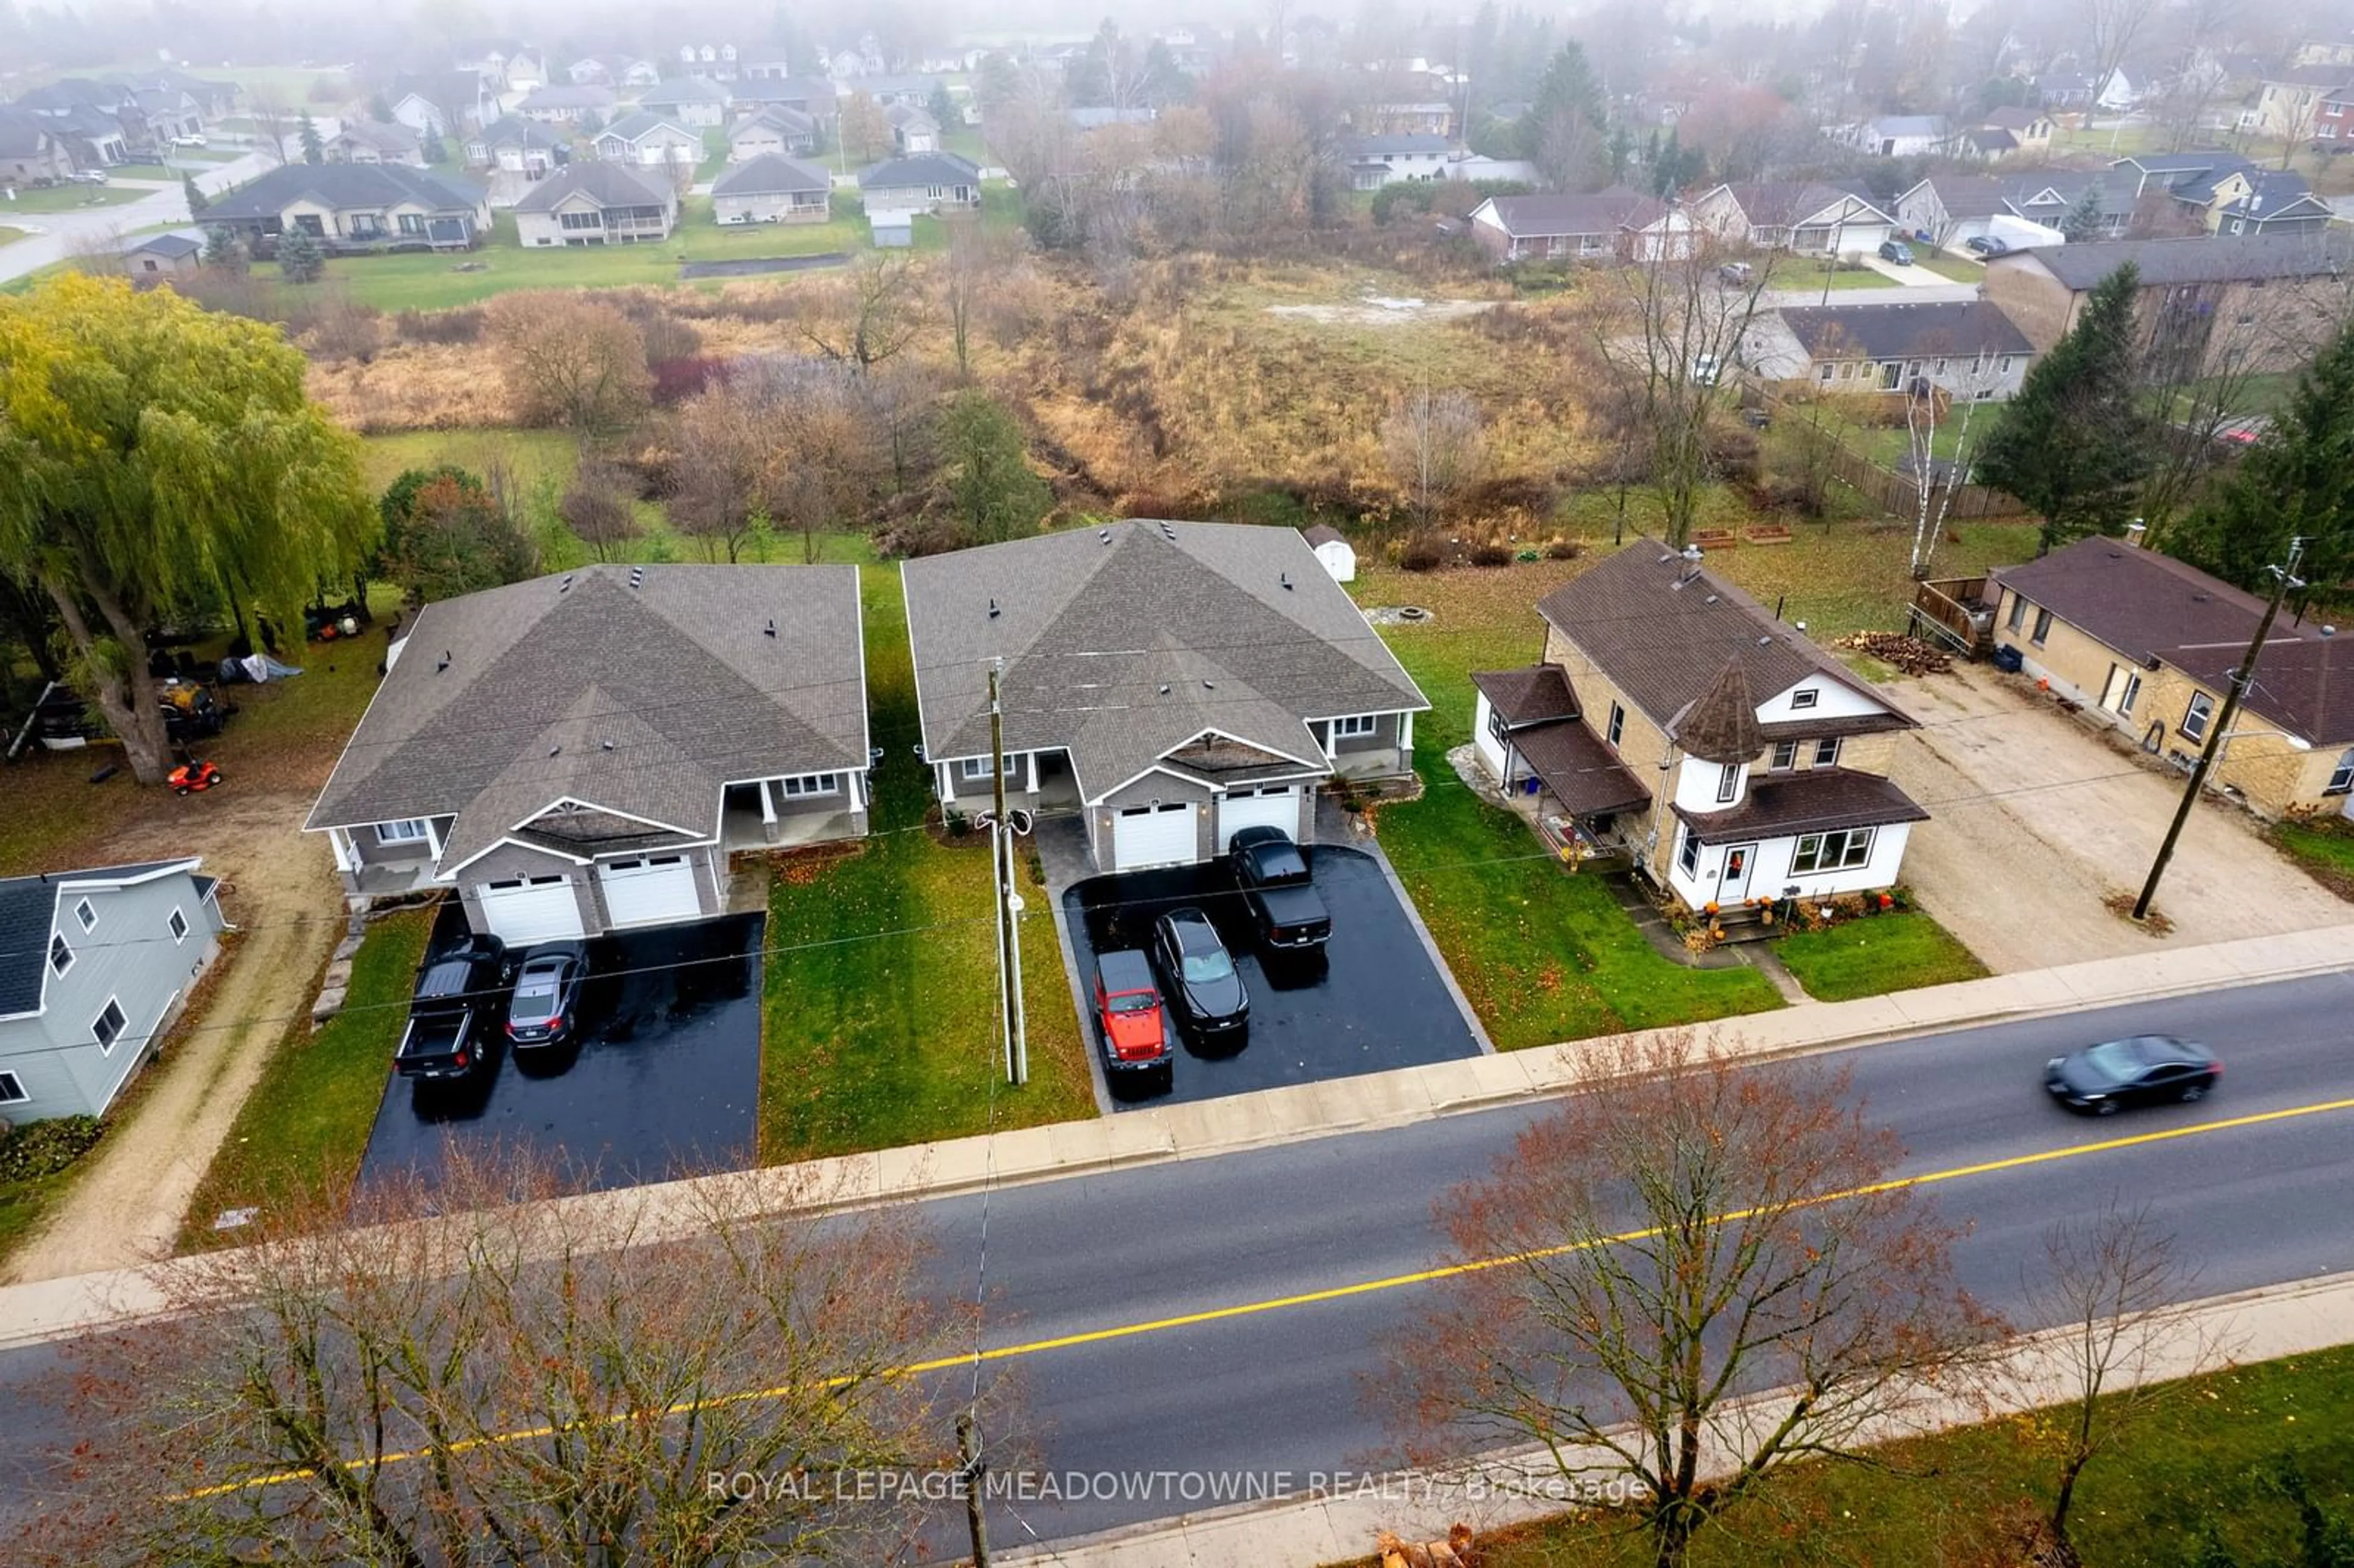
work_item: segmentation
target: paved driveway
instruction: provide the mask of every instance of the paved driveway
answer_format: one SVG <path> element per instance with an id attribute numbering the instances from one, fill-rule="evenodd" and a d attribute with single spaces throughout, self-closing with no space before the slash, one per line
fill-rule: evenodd
<path id="1" fill-rule="evenodd" d="M 2022 678 L 2001 676 L 1986 665 L 1965 665 L 1952 674 L 1892 682 L 1889 694 L 1924 726 L 1899 737 L 1892 774 L 1933 816 L 1913 832 L 1903 869 L 1926 907 L 1998 973 L 2342 923 L 2349 908 L 2264 842 L 2244 812 L 2212 801 L 2192 813 L 2161 887 L 2157 906 L 2174 922 L 2174 934 L 2161 942 L 2111 914 L 2101 902 L 2112 891 L 2138 891 L 2180 795 L 2181 776 L 2150 771 L 2059 712 Z"/>
<path id="2" fill-rule="evenodd" d="M 1425 948 L 1400 895 L 1372 857 L 1353 849 L 1320 845 L 1306 848 L 1313 879 L 1331 915 L 1333 933 L 1322 959 L 1278 959 L 1271 970 L 1249 938 L 1246 910 L 1222 864 L 1089 878 L 1062 895 L 1078 974 L 1091 985 L 1098 947 L 1144 947 L 1152 921 L 1167 908 L 1193 903 L 1211 914 L 1243 974 L 1252 1004 L 1247 1044 L 1231 1057 L 1204 1058 L 1181 1046 L 1171 1094 L 1139 1103 L 1198 1100 L 1268 1087 L 1479 1055 L 1481 1049 L 1435 959 Z M 1099 1048 L 1090 1018 L 1082 1022 L 1092 1059 Z"/>
<path id="3" fill-rule="evenodd" d="M 705 1170 L 740 1168 L 754 1160 L 760 1042 L 760 941 L 766 916 L 752 915 L 620 935 L 591 945 L 594 975 L 584 993 L 588 1026 L 573 1044 L 543 1053 L 504 1052 L 493 1075 L 473 1085 L 449 1086 L 390 1080 L 360 1170 L 362 1183 L 379 1183 L 412 1168 L 432 1181 L 453 1147 L 485 1159 L 520 1149 L 559 1168 L 582 1188 L 611 1188 Z"/>

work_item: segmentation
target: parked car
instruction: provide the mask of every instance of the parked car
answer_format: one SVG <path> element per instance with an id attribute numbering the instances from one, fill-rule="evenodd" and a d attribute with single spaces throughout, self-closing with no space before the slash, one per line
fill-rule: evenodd
<path id="1" fill-rule="evenodd" d="M 1229 863 L 1253 918 L 1258 939 L 1267 948 L 1287 951 L 1312 950 L 1323 947 L 1331 933 L 1330 913 L 1314 887 L 1306 858 L 1286 832 L 1271 825 L 1239 829 L 1229 839 Z"/>
<path id="2" fill-rule="evenodd" d="M 1151 966 L 1143 951 L 1120 948 L 1097 954 L 1094 998 L 1099 1044 L 1108 1086 L 1116 1097 L 1129 1098 L 1168 1091 L 1173 1086 L 1173 1055 L 1167 1037 L 1164 1011 Z"/>
<path id="3" fill-rule="evenodd" d="M 1752 264 L 1738 261 L 1723 263 L 1717 270 L 1717 275 L 1720 281 L 1730 286 L 1745 286 L 1755 280 L 1755 270 Z"/>
<path id="4" fill-rule="evenodd" d="M 1181 1026 L 1197 1047 L 1238 1049 L 1245 1043 L 1248 1016 L 1248 995 L 1244 980 L 1208 916 L 1197 906 L 1182 906 L 1163 914 L 1154 924 L 1151 957 L 1162 980 L 1163 994 Z"/>
<path id="5" fill-rule="evenodd" d="M 1893 239 L 1882 242 L 1878 249 L 1878 254 L 1882 259 L 1899 265 L 1912 265 L 1915 260 L 1910 246 L 1904 242 Z"/>
<path id="6" fill-rule="evenodd" d="M 408 1022 L 395 1053 L 394 1065 L 400 1076 L 418 1079 L 470 1078 L 494 1060 L 484 1038 L 503 989 L 504 945 L 496 936 L 472 935 L 463 944 L 429 957 L 419 971 L 413 992 Z"/>
<path id="7" fill-rule="evenodd" d="M 1694 356 L 1691 363 L 1691 379 L 1696 386 L 1713 387 L 1720 383 L 1723 365 L 1719 355 L 1712 354 L 1702 354 Z"/>
<path id="8" fill-rule="evenodd" d="M 578 1029 L 578 991 L 589 970 L 585 945 L 568 941 L 543 945 L 533 949 L 523 963 L 514 983 L 504 1032 L 519 1049 L 553 1046 L 571 1036 Z"/>
<path id="9" fill-rule="evenodd" d="M 173 136 L 170 140 L 170 143 L 173 147 L 203 149 L 208 145 L 207 139 L 202 134 L 190 133 Z"/>
<path id="10" fill-rule="evenodd" d="M 108 176 L 104 170 L 98 169 L 72 172 L 66 177 L 72 183 L 94 185 L 105 185 L 108 182 Z"/>
<path id="11" fill-rule="evenodd" d="M 2130 1105 L 2163 1102 L 2196 1102 L 2213 1090 L 2221 1072 L 2221 1064 L 2203 1046 L 2168 1035 L 2138 1035 L 2102 1043 L 2052 1060 L 2046 1065 L 2045 1086 L 2050 1095 L 2070 1108 L 2097 1115 L 2112 1115 Z"/>
<path id="12" fill-rule="evenodd" d="M 1992 258 L 2007 254 L 2010 249 L 2007 241 L 1991 235 L 1983 235 L 1971 238 L 1966 243 L 1966 249 L 1984 258 Z"/>

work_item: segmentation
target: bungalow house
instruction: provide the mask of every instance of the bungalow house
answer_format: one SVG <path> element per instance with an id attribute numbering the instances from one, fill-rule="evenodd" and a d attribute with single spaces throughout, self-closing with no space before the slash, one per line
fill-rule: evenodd
<path id="1" fill-rule="evenodd" d="M 1458 106 L 1443 97 L 1375 102 L 1352 116 L 1370 134 L 1386 136 L 1435 136 L 1451 141 L 1462 133 Z"/>
<path id="2" fill-rule="evenodd" d="M 795 110 L 779 106 L 760 109 L 738 120 L 727 132 L 728 158 L 737 163 L 756 157 L 814 153 L 819 127 L 814 117 Z"/>
<path id="3" fill-rule="evenodd" d="M 93 167 L 139 155 L 159 155 L 174 136 L 201 132 L 204 127 L 201 106 L 194 97 L 180 90 L 140 89 L 120 82 L 69 77 L 22 94 L 13 109 L 41 120 L 52 135 L 62 141 L 80 167 Z"/>
<path id="4" fill-rule="evenodd" d="M 1808 384 L 1828 391 L 1875 391 L 1916 397 L 1931 386 L 1955 397 L 1976 401 L 2007 399 L 2016 393 L 2034 355 L 2034 346 L 1996 304 L 1981 299 L 1962 302 L 1784 308 L 1761 314 L 1744 337 L 1743 359 L 1765 379 Z"/>
<path id="5" fill-rule="evenodd" d="M 915 213 L 980 207 L 982 186 L 977 164 L 957 154 L 933 153 L 885 160 L 861 171 L 856 179 L 869 212 Z"/>
<path id="6" fill-rule="evenodd" d="M 499 116 L 498 93 L 494 86 L 474 71 L 454 71 L 421 77 L 398 77 L 387 94 L 395 121 L 419 132 L 455 139 L 487 124 Z"/>
<path id="7" fill-rule="evenodd" d="M 508 115 L 467 138 L 464 148 L 465 158 L 471 165 L 539 177 L 563 160 L 569 143 L 562 133 L 541 123 Z"/>
<path id="8" fill-rule="evenodd" d="M 546 85 L 528 93 L 516 107 L 515 112 L 527 119 L 548 124 L 576 125 L 592 118 L 599 123 L 612 115 L 617 102 L 613 90 L 598 84 L 577 85 Z"/>
<path id="9" fill-rule="evenodd" d="M 326 837 L 353 901 L 454 888 L 471 926 L 515 946 L 716 916 L 727 908 L 726 879 L 731 855 L 864 835 L 867 825 L 868 740 L 857 577 L 848 567 L 664 565 L 593 566 L 427 605 L 388 657 L 389 669 L 305 825 Z"/>
<path id="10" fill-rule="evenodd" d="M 820 79 L 763 77 L 739 79 L 729 88 L 729 110 L 740 113 L 754 113 L 769 109 L 790 109 L 822 123 L 836 112 L 840 99 L 832 82 Z"/>
<path id="11" fill-rule="evenodd" d="M 600 85 L 619 90 L 653 87 L 661 81 L 660 68 L 651 61 L 616 54 L 583 57 L 565 69 L 567 79 L 578 85 Z"/>
<path id="12" fill-rule="evenodd" d="M 578 161 L 557 169 L 525 194 L 514 207 L 519 243 L 527 248 L 557 246 L 580 247 L 658 241 L 668 238 L 678 219 L 679 196 L 675 184 L 660 174 L 649 174 L 618 162 Z"/>
<path id="13" fill-rule="evenodd" d="M 124 270 L 135 282 L 157 281 L 196 270 L 201 262 L 204 242 L 193 235 L 185 233 L 164 233 L 147 237 L 126 247 L 122 253 Z"/>
<path id="14" fill-rule="evenodd" d="M 2302 175 L 2287 170 L 2234 170 L 2208 186 L 2204 227 L 2211 233 L 2235 236 L 2247 235 L 2319 232 L 2333 220 L 2329 205 L 2314 195 Z"/>
<path id="15" fill-rule="evenodd" d="M 773 153 L 728 165 L 714 183 L 712 196 L 716 220 L 722 225 L 758 222 L 803 223 L 825 222 L 830 216 L 831 175 L 825 170 Z"/>
<path id="16" fill-rule="evenodd" d="M 217 902 L 217 879 L 199 874 L 200 861 L 192 857 L 0 879 L 0 1118 L 11 1123 L 106 1112 L 138 1067 L 151 1058 L 198 980 L 217 954 L 224 924 Z"/>
<path id="17" fill-rule="evenodd" d="M 269 170 L 243 185 L 214 198 L 203 217 L 207 228 L 226 227 L 240 235 L 256 256 L 271 256 L 282 233 L 299 228 L 320 239 L 332 254 L 401 249 L 465 249 L 472 248 L 489 230 L 491 220 L 485 196 L 479 188 L 434 172 L 396 164 L 295 164 Z"/>
<path id="18" fill-rule="evenodd" d="M 74 170 L 74 164 L 66 142 L 37 116 L 18 110 L 0 108 L 0 185 L 20 187 L 62 181 Z"/>
<path id="19" fill-rule="evenodd" d="M 859 90 L 885 109 L 896 104 L 927 109 L 946 86 L 940 77 L 926 74 L 900 75 L 869 75 L 859 79 Z"/>
<path id="20" fill-rule="evenodd" d="M 1469 216 L 1469 230 L 1475 241 L 1500 262 L 1532 260 L 1649 260 L 1691 255 L 1696 243 L 1694 219 L 1689 213 L 1627 187 L 1614 186 L 1596 193 L 1498 196 L 1486 199 Z"/>
<path id="21" fill-rule="evenodd" d="M 2091 192 L 2099 212 L 2098 233 L 2086 238 L 2123 238 L 2132 224 L 2137 211 L 2138 178 L 2129 170 L 2051 170 L 2007 177 L 1999 182 L 2003 211 L 2061 238 L 2042 243 L 2065 243 L 2064 228 Z M 2004 225 L 1988 230 L 2021 247 Z"/>
<path id="22" fill-rule="evenodd" d="M 1834 139 L 1868 155 L 1886 157 L 1913 157 L 1936 154 L 1947 151 L 1953 135 L 1948 121 L 1942 115 L 1880 115 L 1843 126 L 1833 132 Z"/>
<path id="23" fill-rule="evenodd" d="M 37 115 L 44 128 L 63 148 L 70 166 L 76 170 L 98 169 L 128 161 L 141 149 L 116 113 L 83 102 L 66 108 L 43 111 Z"/>
<path id="24" fill-rule="evenodd" d="M 198 77 L 174 68 L 164 68 L 156 70 L 130 73 L 122 78 L 124 84 L 140 91 L 161 91 L 186 95 L 203 117 L 215 118 L 232 114 L 241 89 L 234 82 Z"/>
<path id="25" fill-rule="evenodd" d="M 695 131 L 721 127 L 724 122 L 730 99 L 727 89 L 701 77 L 684 77 L 664 81 L 641 94 L 638 102 L 639 109 Z"/>
<path id="26" fill-rule="evenodd" d="M 2135 737 L 2145 751 L 2187 766 L 2207 743 L 2235 670 L 2265 608 L 2257 597 L 2165 556 L 2115 538 L 2093 535 L 2037 559 L 1989 573 L 1997 647 L 2017 652 L 2023 670 Z M 2253 679 L 2208 778 L 2209 786 L 2268 817 L 2317 810 L 2354 815 L 2354 646 L 2324 625 L 2277 620 L 2259 655 Z"/>
<path id="27" fill-rule="evenodd" d="M 938 151 L 941 129 L 938 121 L 925 109 L 907 104 L 892 104 L 883 109 L 883 116 L 889 128 L 895 150 L 902 155 L 927 154 Z"/>
<path id="28" fill-rule="evenodd" d="M 1850 255 L 1872 252 L 1892 235 L 1894 219 L 1861 189 L 1830 183 L 1808 181 L 1772 181 L 1719 185 L 1688 205 L 1692 222 L 1727 245 L 1762 249 L 1787 249 L 1808 256 Z"/>
<path id="29" fill-rule="evenodd" d="M 354 164 L 398 164 L 419 168 L 426 167 L 420 134 L 414 128 L 397 123 L 384 123 L 363 120 L 345 120 L 334 135 L 323 139 L 323 154 L 329 162 Z"/>
<path id="30" fill-rule="evenodd" d="M 1455 145 L 1447 135 L 1433 133 L 1363 134 L 1348 138 L 1344 146 L 1353 189 L 1376 190 L 1394 180 L 1435 180 L 1446 177 L 1447 164 Z"/>
<path id="31" fill-rule="evenodd" d="M 2049 114 L 2039 109 L 2003 105 L 1988 111 L 1978 122 L 1981 129 L 2006 132 L 2011 136 L 2019 154 L 2029 159 L 2048 154 L 2055 126 Z"/>
<path id="32" fill-rule="evenodd" d="M 2349 104 L 2354 106 L 2354 69 L 2336 65 L 2298 66 L 2267 76 L 2262 83 L 2255 109 L 2257 129 L 2269 137 L 2295 143 L 2346 139 Z M 2333 129 L 2330 136 L 2325 139 L 2321 130 L 2326 123 Z"/>
<path id="33" fill-rule="evenodd" d="M 1237 524 L 1129 520 L 909 560 L 901 566 L 926 759 L 943 810 L 970 813 L 993 798 L 989 671 L 998 667 L 1008 800 L 1032 811 L 1077 813 L 1093 864 L 1106 873 L 1213 861 L 1243 826 L 1277 825 L 1303 843 L 1314 839 L 1316 793 L 1330 780 L 1405 778 L 1412 772 L 1413 716 L 1429 705 L 1299 532 Z"/>
<path id="34" fill-rule="evenodd" d="M 699 163 L 705 152 L 702 135 L 673 119 L 642 110 L 617 120 L 596 136 L 594 145 L 599 160 L 653 168 L 690 167 Z"/>
<path id="35" fill-rule="evenodd" d="M 1702 566 L 1697 550 L 1678 553 L 1647 538 L 1598 563 L 1538 603 L 1546 635 L 1542 662 L 1521 670 L 1477 674 L 1472 733 L 1481 766 L 1515 792 L 1537 780 L 1539 811 L 1592 847 L 1627 853 L 1638 873 L 1692 910 L 1734 909 L 1744 903 L 1875 891 L 1897 883 L 1911 828 L 1928 815 L 1886 776 L 1895 736 L 1916 724 L 1836 660 Z"/>

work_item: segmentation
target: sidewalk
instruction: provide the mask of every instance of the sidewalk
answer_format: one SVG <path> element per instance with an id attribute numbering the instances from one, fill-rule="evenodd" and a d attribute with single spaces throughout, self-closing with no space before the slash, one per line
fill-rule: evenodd
<path id="1" fill-rule="evenodd" d="M 1119 1115 L 825 1160 L 754 1173 L 781 1209 L 807 1202 L 813 1192 L 831 1206 L 910 1200 L 978 1190 L 991 1179 L 1003 1185 L 1172 1160 L 1203 1158 L 1289 1141 L 1398 1126 L 1570 1091 L 1589 1080 L 1593 1054 L 1575 1043 L 1552 1049 L 1519 1051 L 1182 1104 L 1129 1110 Z M 2354 924 L 2146 953 L 1833 1003 L 1812 1003 L 1696 1026 L 1702 1043 L 1728 1054 L 1758 1058 L 1872 1043 L 1940 1030 L 2137 1002 L 2340 971 L 2354 950 Z M 61 1338 L 162 1310 L 175 1264 L 165 1264 L 0 1288 L 0 1348 Z M 652 1228 L 683 1234 L 695 1222 L 694 1183 L 676 1182 L 558 1201 L 610 1207 L 620 1197 L 644 1201 Z"/>
<path id="2" fill-rule="evenodd" d="M 1177 1565 L 1248 1563 L 1257 1568 L 1308 1568 L 1369 1558 L 1377 1531 L 1387 1529 L 1410 1541 L 1441 1539 L 1458 1519 L 1479 1533 L 1568 1511 L 1566 1503 L 1551 1496 L 1530 1496 L 1559 1473 L 1540 1450 L 1461 1473 L 1376 1476 L 1354 1472 L 1329 1485 L 1334 1495 L 1236 1506 L 1076 1539 L 992 1553 L 1007 1563 L 1053 1563 L 1064 1568 L 1173 1568 Z M 2354 1273 L 2186 1303 L 2143 1366 L 2115 1368 L 2107 1382 L 2112 1390 L 2168 1381 L 2229 1362 L 2242 1364 L 2299 1354 L 2354 1341 Z M 1988 1380 L 1992 1393 L 1919 1392 L 1868 1428 L 1868 1442 L 1889 1442 L 2070 1401 L 2075 1386 L 2062 1330 L 2026 1337 Z"/>

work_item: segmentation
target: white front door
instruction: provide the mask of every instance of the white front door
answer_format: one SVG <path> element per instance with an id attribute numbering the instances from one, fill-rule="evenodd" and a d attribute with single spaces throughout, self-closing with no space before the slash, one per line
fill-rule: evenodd
<path id="1" fill-rule="evenodd" d="M 1299 832 L 1299 788 L 1292 785 L 1269 785 L 1254 793 L 1235 790 L 1221 798 L 1218 807 L 1215 849 L 1222 853 L 1229 847 L 1233 834 L 1243 828 L 1273 825 L 1297 840 Z"/>
<path id="2" fill-rule="evenodd" d="M 1128 871 L 1160 865 L 1191 863 L 1198 858 L 1193 804 L 1183 801 L 1119 810 L 1114 821 L 1113 870 Z"/>
<path id="3" fill-rule="evenodd" d="M 1728 905 L 1744 900 L 1753 872 L 1756 845 L 1751 843 L 1732 846 L 1727 849 L 1716 902 Z"/>
<path id="4" fill-rule="evenodd" d="M 2100 705 L 2105 709 L 2123 717 L 2131 716 L 2141 689 L 2142 678 L 2139 673 L 2120 665 L 2112 664 Z"/>
<path id="5" fill-rule="evenodd" d="M 697 919 L 702 914 L 693 862 L 683 853 L 601 863 L 597 874 L 603 890 L 610 923 L 617 927 Z"/>
<path id="6" fill-rule="evenodd" d="M 578 938 L 584 935 L 578 900 L 569 876 L 559 874 L 485 882 L 477 886 L 479 905 L 487 927 L 512 948 L 541 942 Z"/>

